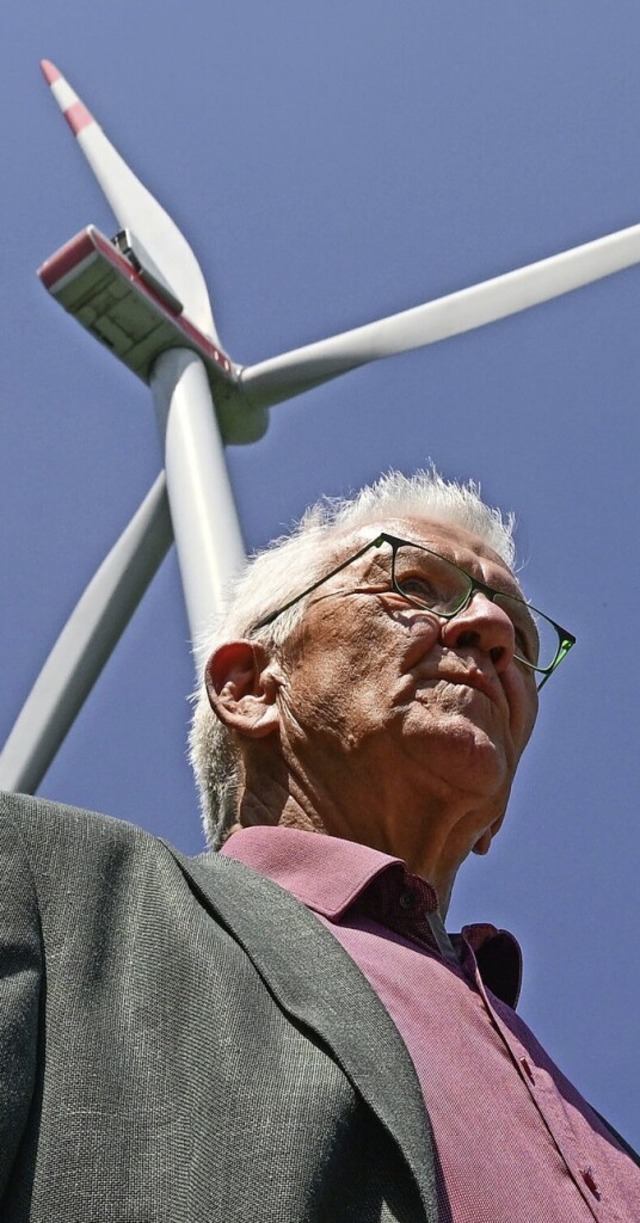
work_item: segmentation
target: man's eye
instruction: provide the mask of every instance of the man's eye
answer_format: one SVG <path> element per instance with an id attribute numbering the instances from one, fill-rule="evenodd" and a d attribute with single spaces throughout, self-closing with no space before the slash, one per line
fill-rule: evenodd
<path id="1" fill-rule="evenodd" d="M 431 582 L 426 577 L 414 576 L 412 577 L 402 578 L 398 583 L 400 590 L 408 597 L 430 606 L 439 601 L 439 593 Z"/>

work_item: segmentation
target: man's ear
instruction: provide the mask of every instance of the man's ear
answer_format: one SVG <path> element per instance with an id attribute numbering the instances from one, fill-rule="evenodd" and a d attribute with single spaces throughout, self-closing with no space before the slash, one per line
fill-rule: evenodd
<path id="1" fill-rule="evenodd" d="M 205 669 L 205 681 L 210 705 L 221 722 L 230 729 L 245 737 L 256 738 L 267 736 L 277 729 L 279 720 L 276 698 L 280 681 L 263 646 L 247 639 L 223 644 L 210 656 Z"/>

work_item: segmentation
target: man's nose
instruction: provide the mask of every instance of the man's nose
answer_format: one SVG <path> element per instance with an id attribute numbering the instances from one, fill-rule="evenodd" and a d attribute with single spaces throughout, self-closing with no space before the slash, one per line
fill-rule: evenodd
<path id="1" fill-rule="evenodd" d="M 501 672 L 508 666 L 514 656 L 515 646 L 514 626 L 504 609 L 487 597 L 483 592 L 475 590 L 465 609 L 450 619 L 443 622 L 440 635 L 442 642 L 450 648 L 471 648 L 487 653 L 497 671 Z"/>

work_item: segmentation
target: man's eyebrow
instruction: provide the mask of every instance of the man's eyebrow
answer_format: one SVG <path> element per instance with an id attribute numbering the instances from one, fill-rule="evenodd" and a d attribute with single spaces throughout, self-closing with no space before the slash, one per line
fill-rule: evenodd
<path id="1" fill-rule="evenodd" d="M 529 606 L 529 601 L 519 585 L 517 579 L 510 569 L 500 567 L 500 577 L 493 581 L 485 581 L 484 576 L 478 577 L 472 573 L 468 565 L 448 555 L 434 542 L 419 542 L 415 540 L 406 540 L 407 544 L 434 554 L 461 569 L 471 577 L 500 592 L 517 598 Z M 489 560 L 495 563 L 497 558 L 489 556 L 484 557 L 479 554 L 474 554 L 477 561 Z"/>

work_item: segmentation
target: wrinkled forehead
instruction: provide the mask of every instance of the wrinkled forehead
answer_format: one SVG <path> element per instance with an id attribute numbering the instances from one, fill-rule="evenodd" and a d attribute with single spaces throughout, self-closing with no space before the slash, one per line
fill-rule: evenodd
<path id="1" fill-rule="evenodd" d="M 356 551 L 380 533 L 385 533 L 432 550 L 454 562 L 478 579 L 498 589 L 523 596 L 522 588 L 507 564 L 481 537 L 457 524 L 438 519 L 412 516 L 404 518 L 386 518 L 382 521 L 373 521 L 345 533 L 338 546 L 340 556 L 348 557 L 349 551 Z M 364 556 L 358 564 L 365 568 L 371 564 L 371 556 Z"/>

